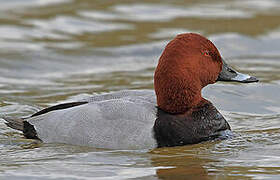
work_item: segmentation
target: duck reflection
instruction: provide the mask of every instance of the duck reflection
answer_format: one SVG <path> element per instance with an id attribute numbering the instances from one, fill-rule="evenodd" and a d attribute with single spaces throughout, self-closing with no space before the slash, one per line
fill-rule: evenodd
<path id="1" fill-rule="evenodd" d="M 211 170 L 207 169 L 208 164 L 219 160 L 210 159 L 209 157 L 203 157 L 204 152 L 211 146 L 213 146 L 209 148 L 212 149 L 214 144 L 211 141 L 206 143 L 179 147 L 167 148 L 161 148 L 155 149 L 150 153 L 152 154 L 151 163 L 153 166 L 158 167 L 156 174 L 159 179 L 166 180 L 179 180 L 196 179 L 205 180 L 211 178 Z"/>

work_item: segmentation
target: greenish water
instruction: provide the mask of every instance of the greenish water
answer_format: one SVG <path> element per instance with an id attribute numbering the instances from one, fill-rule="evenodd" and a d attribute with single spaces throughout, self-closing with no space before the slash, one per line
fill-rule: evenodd
<path id="1" fill-rule="evenodd" d="M 235 134 L 233 138 L 223 141 L 216 141 L 181 147 L 156 149 L 152 151 L 124 151 L 99 149 L 59 144 L 40 144 L 23 138 L 21 134 L 5 126 L 3 119 L 0 119 L 0 179 L 130 179 L 179 179 L 280 179 L 280 99 L 279 95 L 280 85 L 280 3 L 276 0 L 235 0 L 221 1 L 217 0 L 179 1 L 147 1 L 57 0 L 20 0 L 8 1 L 0 0 L 0 115 L 17 116 L 27 116 L 45 107 L 63 102 L 72 101 L 91 94 L 126 89 L 153 89 L 153 73 L 159 57 L 166 43 L 178 33 L 187 32 L 198 32 L 206 36 L 214 42 L 227 62 L 240 71 L 256 76 L 262 81 L 257 84 L 220 83 L 206 87 L 202 93 L 219 109 L 229 122 Z"/>

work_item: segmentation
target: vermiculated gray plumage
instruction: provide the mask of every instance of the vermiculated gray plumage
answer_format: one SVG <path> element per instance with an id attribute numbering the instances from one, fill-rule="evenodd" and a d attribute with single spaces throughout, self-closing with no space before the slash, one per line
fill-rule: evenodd
<path id="1" fill-rule="evenodd" d="M 64 143 L 69 144 L 90 146 L 98 148 L 121 149 L 151 149 L 156 147 L 156 143 L 153 132 L 153 127 L 156 117 L 156 97 L 154 91 L 150 90 L 130 90 L 126 91 L 122 91 L 97 95 L 92 96 L 73 103 L 68 103 L 50 107 L 36 113 L 30 117 L 23 120 L 8 118 L 7 121 L 7 126 L 20 130 L 24 132 L 25 137 L 35 139 L 39 139 L 47 143 Z"/>

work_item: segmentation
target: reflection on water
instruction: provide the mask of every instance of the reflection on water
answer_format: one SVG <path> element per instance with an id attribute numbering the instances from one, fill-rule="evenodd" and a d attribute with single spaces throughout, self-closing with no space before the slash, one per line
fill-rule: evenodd
<path id="1" fill-rule="evenodd" d="M 22 0 L 8 1 L 0 0 L 0 115 L 19 116 L 27 116 L 45 107 L 62 102 L 73 101 L 97 93 L 127 89 L 153 89 L 153 75 L 157 60 L 167 42 L 180 32 L 198 32 L 207 36 L 216 44 L 222 55 L 234 68 L 258 77 L 262 83 L 245 85 L 231 83 L 219 83 L 208 87 L 203 91 L 204 97 L 212 101 L 230 123 L 234 133 L 233 138 L 223 141 L 214 141 L 182 147 L 156 149 L 151 151 L 116 151 L 58 144 L 44 144 L 24 139 L 21 134 L 5 126 L 4 122 L 0 117 L 0 179 L 115 179 L 219 179 L 278 179 L 280 175 L 279 162 L 280 106 L 278 94 L 280 81 L 280 50 L 280 15 L 279 11 L 280 5 L 277 0 L 214 0 L 210 2 L 205 0 L 191 1 L 172 1 L 146 0 L 139 2 L 126 0 L 120 1 L 64 0 Z"/>

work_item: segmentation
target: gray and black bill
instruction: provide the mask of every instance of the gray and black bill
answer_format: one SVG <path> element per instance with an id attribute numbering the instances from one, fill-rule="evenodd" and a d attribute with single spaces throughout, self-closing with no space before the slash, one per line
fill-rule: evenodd
<path id="1" fill-rule="evenodd" d="M 258 82 L 259 80 L 255 77 L 251 76 L 247 74 L 243 74 L 238 72 L 234 70 L 229 66 L 226 64 L 224 60 L 223 61 L 222 71 L 219 74 L 217 81 L 233 81 L 237 82 L 246 83 Z"/>

